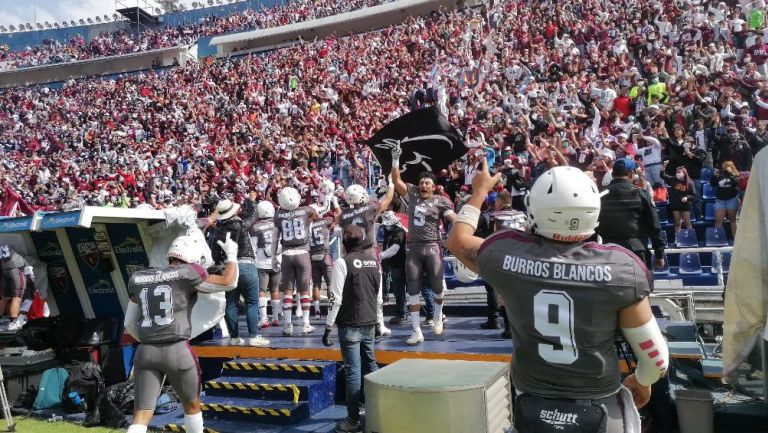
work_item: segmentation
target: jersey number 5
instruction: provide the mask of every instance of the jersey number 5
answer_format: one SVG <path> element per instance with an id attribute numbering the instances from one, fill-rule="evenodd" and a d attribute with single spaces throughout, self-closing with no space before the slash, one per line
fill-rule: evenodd
<path id="1" fill-rule="evenodd" d="M 305 238 L 306 234 L 303 220 L 296 218 L 298 219 L 287 220 L 282 220 L 282 233 L 284 241 L 290 241 L 294 239 L 300 240 Z"/>
<path id="2" fill-rule="evenodd" d="M 154 288 L 152 296 L 150 296 L 148 288 L 143 288 L 140 293 L 141 302 L 144 318 L 141 324 L 142 327 L 150 327 L 154 325 L 165 326 L 171 324 L 173 320 L 172 288 L 167 285 L 159 285 Z M 162 314 L 152 316 L 150 312 L 150 302 L 153 302 L 151 311 L 158 311 Z"/>
<path id="3" fill-rule="evenodd" d="M 554 338 L 560 340 L 557 345 L 542 343 L 538 343 L 538 353 L 545 361 L 555 364 L 573 364 L 578 358 L 578 349 L 575 341 L 574 320 L 574 305 L 573 300 L 566 292 L 560 291 L 542 290 L 533 297 L 534 321 L 535 329 L 544 337 Z"/>
<path id="4" fill-rule="evenodd" d="M 424 213 L 417 207 L 415 208 L 414 209 L 414 215 L 413 222 L 414 226 L 420 226 L 418 227 L 424 226 L 426 221 L 426 217 Z"/>

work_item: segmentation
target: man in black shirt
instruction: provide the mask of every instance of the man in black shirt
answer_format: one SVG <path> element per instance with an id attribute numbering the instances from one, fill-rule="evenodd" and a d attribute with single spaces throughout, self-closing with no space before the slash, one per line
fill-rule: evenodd
<path id="1" fill-rule="evenodd" d="M 387 211 L 382 214 L 381 219 L 384 235 L 382 249 L 380 255 L 382 262 L 383 276 L 388 288 L 387 293 L 393 293 L 396 301 L 397 313 L 389 322 L 392 325 L 405 325 L 407 322 L 407 308 L 405 294 L 405 245 L 406 235 L 405 230 L 393 211 Z"/>
<path id="2" fill-rule="evenodd" d="M 342 242 L 347 255 L 335 260 L 331 286 L 329 290 L 329 311 L 322 341 L 325 346 L 332 346 L 331 332 L 334 324 L 338 325 L 342 358 L 347 366 L 346 375 L 347 417 L 336 425 L 336 432 L 360 432 L 360 410 L 359 406 L 362 396 L 362 382 L 364 374 L 378 370 L 374 352 L 374 338 L 378 307 L 377 300 L 380 296 L 381 286 L 381 275 L 376 257 L 367 252 L 363 244 L 365 236 L 363 229 L 354 224 L 345 227 Z"/>

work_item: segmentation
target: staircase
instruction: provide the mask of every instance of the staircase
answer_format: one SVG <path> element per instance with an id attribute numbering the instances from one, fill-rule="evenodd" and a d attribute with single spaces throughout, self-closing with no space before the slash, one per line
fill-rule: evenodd
<path id="1" fill-rule="evenodd" d="M 278 425 L 292 425 L 310 418 L 334 404 L 336 384 L 336 363 L 325 361 L 307 361 L 241 358 L 224 362 L 221 377 L 205 382 L 201 406 L 206 425 L 206 433 L 216 433 L 232 430 L 225 425 L 232 425 L 231 422 L 239 422 Z M 165 424 L 164 430 L 174 432 L 184 432 L 184 426 L 179 424 Z"/>

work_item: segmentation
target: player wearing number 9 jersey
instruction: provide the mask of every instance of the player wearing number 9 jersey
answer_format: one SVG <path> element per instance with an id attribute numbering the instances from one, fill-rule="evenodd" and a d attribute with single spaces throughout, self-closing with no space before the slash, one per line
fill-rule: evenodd
<path id="1" fill-rule="evenodd" d="M 448 247 L 466 266 L 476 271 L 502 295 L 507 306 L 515 348 L 513 368 L 513 382 L 518 393 L 515 406 L 515 427 L 519 433 L 551 432 L 554 424 L 576 432 L 604 431 L 608 433 L 624 432 L 625 424 L 630 423 L 639 429 L 639 415 L 622 410 L 622 406 L 632 408 L 645 405 L 650 397 L 650 386 L 666 371 L 668 354 L 666 344 L 652 315 L 648 298 L 652 283 L 651 275 L 645 265 L 627 250 L 615 245 L 602 245 L 584 241 L 594 233 L 600 210 L 600 195 L 593 181 L 575 167 L 557 167 L 543 174 L 532 187 L 528 199 L 530 233 L 512 230 L 501 231 L 484 240 L 473 236 L 481 203 L 487 193 L 496 183 L 498 176 L 492 178 L 485 167 L 473 181 L 473 195 L 458 216 L 449 236 Z M 620 327 L 639 359 L 637 371 L 625 379 L 623 389 L 614 342 L 616 330 Z"/>
<path id="2" fill-rule="evenodd" d="M 165 375 L 181 399 L 185 415 L 185 431 L 191 433 L 202 433 L 204 429 L 200 403 L 200 369 L 197 358 L 191 350 L 188 340 L 191 335 L 190 313 L 196 300 L 198 291 L 211 292 L 230 290 L 235 287 L 238 273 L 237 256 L 237 243 L 229 239 L 228 234 L 225 242 L 218 241 L 227 257 L 223 275 L 209 275 L 200 264 L 204 254 L 204 242 L 192 236 L 182 236 L 174 240 L 168 252 L 169 266 L 165 268 L 152 268 L 133 273 L 129 279 L 128 290 L 131 300 L 125 314 L 125 330 L 141 342 L 134 358 L 134 370 L 136 397 L 134 403 L 134 417 L 127 433 L 145 433 L 152 417 Z"/>
<path id="3" fill-rule="evenodd" d="M 311 284 L 311 261 L 309 250 L 311 223 L 318 218 L 316 211 L 310 206 L 301 206 L 301 196 L 295 188 L 285 187 L 278 192 L 278 202 L 281 208 L 276 211 L 274 218 L 273 252 L 272 257 L 276 257 L 277 243 L 278 239 L 283 248 L 281 268 L 281 289 L 283 293 L 283 308 L 284 318 L 283 335 L 290 336 L 293 332 L 293 326 L 291 320 L 293 305 L 293 286 L 299 291 L 302 316 L 302 333 L 306 334 L 311 333 L 315 330 L 310 324 L 310 303 L 309 292 Z"/>

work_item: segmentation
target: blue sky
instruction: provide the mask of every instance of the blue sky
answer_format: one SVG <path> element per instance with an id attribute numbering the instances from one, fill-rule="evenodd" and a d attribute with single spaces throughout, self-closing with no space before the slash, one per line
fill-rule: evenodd
<path id="1" fill-rule="evenodd" d="M 37 22 L 42 23 L 46 21 L 55 22 L 84 19 L 91 17 L 107 15 L 111 17 L 115 9 L 115 0 L 0 0 L 0 24 L 7 26 L 11 24 L 17 26 L 22 23 L 32 23 L 36 14 Z M 120 0 L 124 3 L 136 5 L 136 0 Z M 182 3 L 191 4 L 192 0 L 182 0 Z"/>

